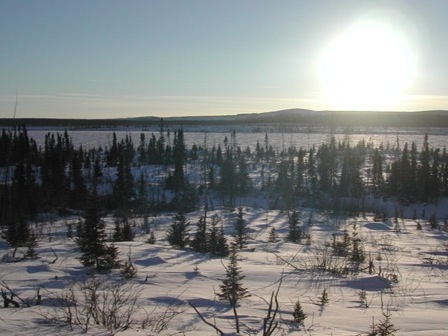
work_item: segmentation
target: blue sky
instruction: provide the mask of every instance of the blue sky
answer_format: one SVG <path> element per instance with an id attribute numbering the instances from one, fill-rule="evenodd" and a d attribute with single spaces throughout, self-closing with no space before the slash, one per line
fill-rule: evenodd
<path id="1" fill-rule="evenodd" d="M 336 109 L 322 92 L 322 80 L 319 76 L 319 58 L 326 46 L 353 23 L 371 15 L 393 26 L 406 41 L 415 57 L 416 76 L 405 92 L 406 96 L 394 110 L 448 109 L 448 47 L 446 40 L 448 29 L 448 0 L 371 1 L 317 0 L 272 1 L 258 0 L 222 1 L 206 0 L 163 0 L 157 1 L 75 0 L 0 0 L 0 118 L 13 117 L 17 91 L 17 117 L 102 118 L 149 116 L 212 115 L 261 112 L 290 108 L 305 108 L 317 110 Z"/>

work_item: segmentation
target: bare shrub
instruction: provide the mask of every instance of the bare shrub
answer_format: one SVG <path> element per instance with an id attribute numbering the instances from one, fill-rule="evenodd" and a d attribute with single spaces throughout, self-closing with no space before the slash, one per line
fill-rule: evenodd
<path id="1" fill-rule="evenodd" d="M 101 279 L 92 278 L 84 281 L 71 283 L 67 288 L 56 296 L 54 301 L 58 303 L 52 312 L 40 313 L 46 321 L 60 323 L 68 324 L 72 330 L 76 327 L 81 328 L 85 333 L 93 326 L 98 326 L 104 328 L 112 335 L 131 328 L 135 326 L 142 328 L 147 328 L 158 332 L 166 328 L 170 320 L 180 313 L 180 310 L 167 308 L 165 312 L 158 314 L 154 311 L 148 314 L 138 302 L 141 291 L 136 285 L 123 282 L 105 282 Z M 137 313 L 143 313 L 145 317 L 141 320 L 136 319 Z"/>

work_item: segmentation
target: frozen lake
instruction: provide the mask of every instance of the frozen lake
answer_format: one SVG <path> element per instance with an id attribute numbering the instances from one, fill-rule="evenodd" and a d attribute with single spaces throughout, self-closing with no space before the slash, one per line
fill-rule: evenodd
<path id="1" fill-rule="evenodd" d="M 371 129 L 340 130 L 333 133 L 337 141 L 348 139 L 352 146 L 363 140 L 367 143 L 371 142 L 374 146 L 378 146 L 382 143 L 385 148 L 389 145 L 391 147 L 396 145 L 398 139 L 401 148 L 406 142 L 410 144 L 414 141 L 420 150 L 424 138 L 424 134 L 428 133 L 430 147 L 443 149 L 448 142 L 448 129 L 442 128 L 435 128 L 429 129 L 425 128 L 393 129 Z M 140 142 L 140 134 L 144 132 L 147 143 L 153 132 L 158 139 L 159 131 L 126 130 L 100 129 L 79 130 L 67 130 L 76 147 L 82 145 L 86 148 L 102 147 L 109 146 L 112 142 L 113 132 L 115 132 L 119 141 L 128 135 L 132 137 L 135 147 Z M 267 132 L 270 145 L 276 150 L 293 146 L 297 148 L 309 148 L 314 145 L 318 146 L 329 139 L 330 134 L 328 130 L 318 129 L 303 129 L 297 132 Z M 195 144 L 203 146 L 206 142 L 208 147 L 222 145 L 225 137 L 231 138 L 231 131 L 212 130 L 196 131 L 186 129 L 184 133 L 185 141 L 188 148 Z M 258 140 L 263 147 L 265 140 L 265 132 L 250 132 L 236 129 L 236 143 L 243 149 L 248 146 L 252 148 L 256 146 Z M 35 139 L 40 146 L 44 144 L 45 135 L 49 132 L 63 132 L 63 129 L 55 130 L 29 128 L 28 134 Z M 172 142 L 174 138 L 174 133 L 172 130 L 167 141 Z"/>

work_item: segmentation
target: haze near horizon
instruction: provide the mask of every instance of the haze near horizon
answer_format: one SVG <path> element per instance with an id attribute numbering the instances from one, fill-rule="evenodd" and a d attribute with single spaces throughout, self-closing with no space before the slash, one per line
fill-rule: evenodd
<path id="1" fill-rule="evenodd" d="M 0 59 L 0 118 L 119 118 L 146 116 L 204 116 L 273 111 L 292 108 L 319 110 L 412 111 L 447 109 L 448 105 L 448 47 L 445 42 L 448 24 L 444 14 L 448 11 L 448 2 L 442 0 L 424 1 L 411 0 L 405 1 L 283 1 L 279 4 L 272 1 L 258 0 L 227 2 L 198 0 L 186 1 L 110 1 L 0 0 L 0 36 L 2 55 Z"/>

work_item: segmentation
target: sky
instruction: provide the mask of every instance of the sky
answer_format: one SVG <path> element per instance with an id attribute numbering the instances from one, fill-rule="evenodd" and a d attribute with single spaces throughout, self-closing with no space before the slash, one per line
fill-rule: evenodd
<path id="1" fill-rule="evenodd" d="M 448 0 L 369 1 L 357 0 L 285 0 L 277 1 L 255 0 L 224 1 L 206 0 L 138 0 L 128 1 L 106 0 L 0 0 L 0 118 L 105 118 L 153 116 L 197 116 L 263 112 L 292 108 L 319 110 L 382 110 L 409 111 L 448 109 L 448 45 L 446 41 L 448 30 Z"/>

